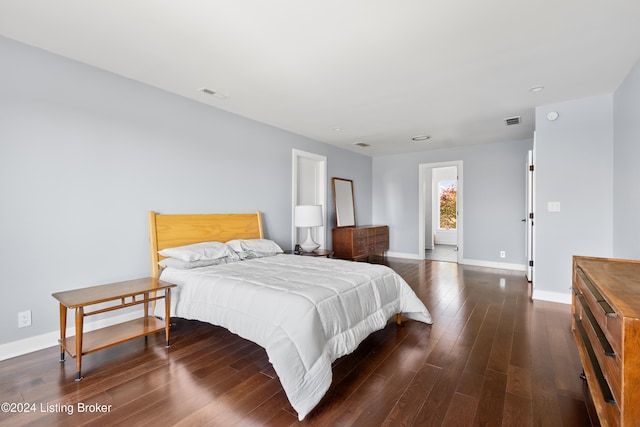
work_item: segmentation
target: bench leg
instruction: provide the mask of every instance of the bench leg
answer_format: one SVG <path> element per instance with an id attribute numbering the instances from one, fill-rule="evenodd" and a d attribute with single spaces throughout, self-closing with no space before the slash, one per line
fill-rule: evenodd
<path id="1" fill-rule="evenodd" d="M 170 347 L 170 313 L 171 295 L 171 291 L 168 287 L 165 291 L 165 328 L 165 335 L 166 347 Z"/>
<path id="2" fill-rule="evenodd" d="M 80 381 L 82 378 L 81 374 L 81 370 L 83 334 L 83 326 L 84 312 L 83 307 L 77 307 L 76 310 L 76 368 L 76 381 Z"/>
<path id="3" fill-rule="evenodd" d="M 67 310 L 66 306 L 60 303 L 59 311 L 60 333 L 60 362 L 65 362 L 65 349 L 63 345 L 66 337 Z"/>

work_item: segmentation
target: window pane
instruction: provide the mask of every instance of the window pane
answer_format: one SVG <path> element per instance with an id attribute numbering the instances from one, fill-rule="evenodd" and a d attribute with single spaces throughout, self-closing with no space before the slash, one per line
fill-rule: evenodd
<path id="1" fill-rule="evenodd" d="M 457 186 L 457 181 L 442 181 L 438 183 L 439 193 L 439 228 L 444 229 L 456 229 L 456 208 Z"/>

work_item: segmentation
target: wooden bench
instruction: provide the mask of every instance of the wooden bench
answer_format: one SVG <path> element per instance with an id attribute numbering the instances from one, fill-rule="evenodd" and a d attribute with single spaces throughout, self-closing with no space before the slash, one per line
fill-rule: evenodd
<path id="1" fill-rule="evenodd" d="M 60 361 L 65 361 L 65 351 L 72 357 L 76 358 L 76 381 L 82 380 L 81 369 L 82 356 L 94 352 L 131 340 L 165 330 L 166 347 L 169 347 L 170 305 L 170 290 L 177 285 L 163 282 L 155 278 L 144 278 L 90 287 L 55 293 L 51 295 L 60 302 Z M 82 331 L 85 317 L 137 305 L 144 304 L 144 317 L 88 332 Z M 149 315 L 149 303 L 160 299 L 165 299 L 165 321 Z M 66 337 L 67 319 L 67 309 L 75 309 L 75 322 L 76 336 Z M 114 301 L 119 301 L 119 304 L 86 312 L 85 307 Z"/>

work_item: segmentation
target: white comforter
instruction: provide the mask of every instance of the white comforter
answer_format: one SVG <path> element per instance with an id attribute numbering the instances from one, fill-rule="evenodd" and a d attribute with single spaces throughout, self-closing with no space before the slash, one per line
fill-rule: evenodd
<path id="1" fill-rule="evenodd" d="M 160 279 L 180 285 L 172 291 L 171 315 L 188 319 L 195 319 L 221 326 L 264 347 L 292 406 L 301 420 L 314 408 L 330 387 L 332 376 L 331 363 L 336 359 L 355 350 L 361 341 L 371 333 L 384 327 L 391 315 L 401 312 L 407 317 L 430 324 L 432 320 L 429 312 L 404 280 L 392 270 L 385 266 L 323 258 L 289 255 L 279 255 L 221 265 L 185 270 L 166 268 Z M 157 304 L 156 313 L 164 313 L 163 304 Z"/>

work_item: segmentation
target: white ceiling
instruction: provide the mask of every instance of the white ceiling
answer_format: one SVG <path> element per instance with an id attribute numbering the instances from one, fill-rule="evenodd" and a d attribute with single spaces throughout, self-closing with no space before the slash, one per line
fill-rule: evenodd
<path id="1" fill-rule="evenodd" d="M 331 0 L 315 1 L 305 0 L 0 0 L 0 34 L 5 36 L 240 115 L 363 154 L 376 156 L 456 146 L 532 138 L 535 106 L 613 92 L 640 56 L 640 0 Z M 205 86 L 228 97 L 223 100 L 198 91 Z M 507 127 L 502 119 L 521 115 L 522 124 Z M 417 134 L 432 135 L 427 143 L 410 141 Z M 371 145 L 365 148 L 352 145 L 358 140 Z M 545 86 L 542 92 L 529 92 L 533 86 Z"/>

